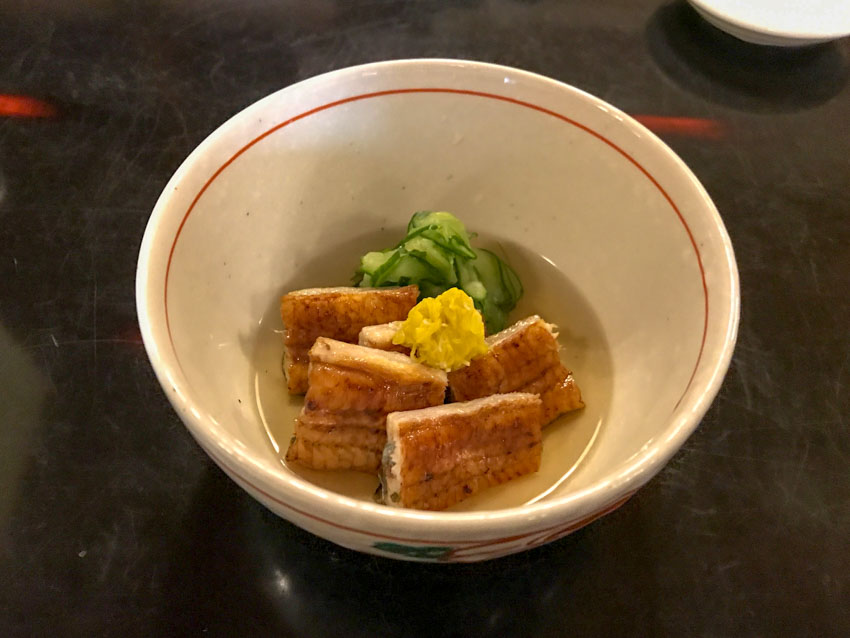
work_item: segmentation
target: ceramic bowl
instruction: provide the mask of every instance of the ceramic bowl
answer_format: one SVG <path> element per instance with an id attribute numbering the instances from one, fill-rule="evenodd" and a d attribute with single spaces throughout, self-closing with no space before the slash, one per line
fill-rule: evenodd
<path id="1" fill-rule="evenodd" d="M 312 533 L 354 550 L 412 560 L 473 561 L 514 553 L 555 540 L 617 508 L 657 473 L 697 426 L 719 389 L 734 347 L 740 305 L 737 272 L 730 240 L 709 196 L 685 164 L 652 133 L 613 106 L 565 84 L 524 71 L 482 63 L 447 60 L 407 60 L 371 64 L 328 73 L 285 88 L 246 108 L 216 130 L 186 159 L 163 190 L 147 225 L 138 261 L 137 306 L 145 347 L 166 395 L 198 443 L 233 480 L 273 512 Z M 478 495 L 450 512 L 426 512 L 389 508 L 372 501 L 376 477 L 304 471 L 281 461 L 301 399 L 287 397 L 280 368 L 282 351 L 279 295 L 297 287 L 347 284 L 361 253 L 397 242 L 414 210 L 451 210 L 480 235 L 476 242 L 501 250 L 523 277 L 527 292 L 515 317 L 536 312 L 560 326 L 564 358 L 583 390 L 587 408 L 546 429 L 541 472 Z"/>
<path id="2" fill-rule="evenodd" d="M 796 47 L 809 46 L 843 38 L 850 34 L 850 4 L 842 0 L 810 0 L 804 3 L 797 0 L 749 0 L 745 2 L 738 0 L 688 0 L 695 10 L 710 24 L 743 41 L 760 45 L 782 47 Z"/>

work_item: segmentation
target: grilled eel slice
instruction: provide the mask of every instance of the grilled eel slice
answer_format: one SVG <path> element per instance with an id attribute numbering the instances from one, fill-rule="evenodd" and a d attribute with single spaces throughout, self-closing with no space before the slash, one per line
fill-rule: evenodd
<path id="1" fill-rule="evenodd" d="M 358 338 L 358 345 L 384 350 L 400 352 L 406 354 L 410 354 L 410 348 L 402 345 L 397 345 L 392 342 L 393 338 L 401 327 L 403 321 L 393 321 L 393 322 L 375 325 L 366 326 L 361 329 Z"/>
<path id="2" fill-rule="evenodd" d="M 388 442 L 383 454 L 382 471 L 382 491 L 385 503 L 392 506 L 432 510 L 445 509 L 486 488 L 538 470 L 541 458 L 541 418 L 542 402 L 539 396 L 531 393 L 509 393 L 463 402 L 405 412 L 394 412 L 387 417 Z"/>
<path id="3" fill-rule="evenodd" d="M 290 292 L 281 298 L 281 316 L 285 327 L 284 338 L 285 352 L 283 366 L 290 394 L 301 394 L 307 391 L 308 352 L 318 337 L 322 336 L 350 343 L 356 343 L 361 329 L 365 326 L 405 319 L 411 308 L 417 303 L 418 286 L 413 285 L 400 288 L 384 288 L 380 289 L 347 287 L 306 289 Z"/>
<path id="4" fill-rule="evenodd" d="M 416 409 L 443 404 L 447 382 L 446 373 L 415 362 L 405 355 L 368 348 L 319 336 L 309 353 L 309 386 L 304 405 L 295 425 L 295 434 L 286 454 L 286 460 L 312 468 L 326 470 L 345 469 L 378 473 L 383 449 L 386 443 L 386 415 L 391 412 Z"/>
<path id="5" fill-rule="evenodd" d="M 470 365 L 450 373 L 448 377 L 450 390 L 454 401 L 466 401 L 499 393 L 528 392 L 540 395 L 542 402 L 542 423 L 544 427 L 563 413 L 584 407 L 580 390 L 569 371 L 560 360 L 557 336 L 554 326 L 533 315 L 486 339 L 491 350 L 471 361 Z"/>

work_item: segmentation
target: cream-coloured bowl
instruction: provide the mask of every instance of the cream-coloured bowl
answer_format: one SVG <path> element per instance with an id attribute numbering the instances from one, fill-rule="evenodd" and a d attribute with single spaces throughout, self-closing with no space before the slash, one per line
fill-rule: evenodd
<path id="1" fill-rule="evenodd" d="M 245 109 L 217 129 L 183 163 L 163 191 L 147 226 L 138 261 L 137 304 L 143 337 L 152 365 L 171 403 L 198 443 L 234 481 L 275 513 L 309 531 L 344 546 L 381 555 L 418 560 L 475 561 L 513 553 L 557 539 L 619 506 L 656 473 L 695 429 L 718 390 L 733 352 L 739 313 L 738 277 L 731 244 L 715 207 L 695 176 L 663 142 L 618 109 L 565 84 L 512 68 L 455 60 L 410 60 L 378 63 L 332 72 L 286 88 Z M 480 236 L 477 243 L 501 250 L 524 279 L 528 293 L 515 317 L 535 312 L 560 325 L 564 358 L 582 387 L 588 407 L 547 429 L 541 473 L 483 493 L 453 511 L 435 513 L 388 508 L 370 499 L 377 479 L 364 475 L 310 473 L 281 461 L 299 402 L 286 396 L 280 369 L 282 350 L 277 303 L 282 292 L 304 286 L 346 284 L 362 252 L 387 246 L 399 238 L 411 213 L 422 209 L 452 211 Z"/>

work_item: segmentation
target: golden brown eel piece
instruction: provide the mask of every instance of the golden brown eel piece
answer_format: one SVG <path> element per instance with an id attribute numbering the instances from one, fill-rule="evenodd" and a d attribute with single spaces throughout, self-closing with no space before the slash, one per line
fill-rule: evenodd
<path id="1" fill-rule="evenodd" d="M 281 316 L 285 327 L 284 338 L 285 351 L 284 360 L 284 372 L 287 378 L 289 392 L 295 394 L 305 393 L 307 389 L 308 352 L 317 338 L 323 336 L 350 343 L 356 343 L 361 329 L 365 326 L 405 319 L 411 308 L 417 303 L 418 286 L 413 285 L 400 288 L 355 288 L 349 287 L 305 289 L 291 292 L 281 298 Z"/>
<path id="2" fill-rule="evenodd" d="M 443 403 L 447 380 L 444 372 L 419 364 L 402 354 L 382 351 L 320 337 L 309 351 L 309 385 L 304 406 L 295 424 L 295 434 L 286 455 L 286 460 L 317 469 L 347 469 L 377 473 L 386 439 L 386 415 L 391 412 L 417 409 Z"/>
<path id="3" fill-rule="evenodd" d="M 402 325 L 402 321 L 394 321 L 388 323 L 366 326 L 361 329 L 358 338 L 358 344 L 367 347 L 390 351 L 396 351 L 406 354 L 410 354 L 410 348 L 401 345 L 397 345 L 392 342 L 394 336 L 398 331 Z"/>
<path id="4" fill-rule="evenodd" d="M 455 403 L 412 411 L 391 413 L 387 419 L 388 442 L 383 455 L 382 477 L 385 504 L 401 507 L 435 510 L 444 509 L 486 488 L 538 470 L 541 456 L 541 398 L 527 392 L 496 395 L 463 403 Z"/>
<path id="5" fill-rule="evenodd" d="M 464 401 L 500 393 L 519 392 L 530 392 L 540 395 L 543 403 L 542 422 L 544 427 L 562 413 L 584 407 L 580 391 L 569 370 L 562 364 L 559 354 L 559 346 L 553 326 L 535 315 L 520 321 L 506 329 L 486 339 L 490 348 L 488 352 L 472 360 L 468 366 L 448 374 L 450 390 L 455 401 Z"/>

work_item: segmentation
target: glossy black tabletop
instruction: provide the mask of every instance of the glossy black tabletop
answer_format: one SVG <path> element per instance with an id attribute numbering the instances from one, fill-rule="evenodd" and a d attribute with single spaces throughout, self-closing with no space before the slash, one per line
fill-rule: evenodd
<path id="1" fill-rule="evenodd" d="M 850 636 L 850 53 L 847 40 L 793 51 L 747 45 L 705 25 L 686 4 L 636 0 L 490 0 L 385 2 L 232 0 L 130 1 L 0 0 L 0 636 Z M 716 203 L 731 235 L 740 269 L 743 311 L 737 350 L 723 388 L 699 429 L 662 472 L 618 511 L 551 545 L 503 559 L 473 565 L 421 565 L 357 554 L 320 540 L 271 514 L 226 478 L 196 445 L 166 401 L 141 344 L 134 303 L 134 271 L 140 240 L 158 194 L 184 157 L 222 121 L 259 98 L 302 78 L 365 61 L 428 56 L 492 61 L 539 72 L 591 92 L 637 117 L 661 136 L 697 174 Z"/>

